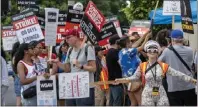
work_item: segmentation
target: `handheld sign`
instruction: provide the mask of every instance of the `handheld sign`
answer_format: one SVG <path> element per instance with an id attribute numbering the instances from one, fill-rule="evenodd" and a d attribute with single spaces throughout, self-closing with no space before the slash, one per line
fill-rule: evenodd
<path id="1" fill-rule="evenodd" d="M 35 40 L 39 41 L 40 40 L 44 39 L 44 37 L 39 24 L 38 21 L 37 17 L 33 14 L 35 13 L 31 11 L 27 11 L 23 12 L 12 17 L 12 21 L 13 27 L 16 32 L 16 34 L 20 43 L 28 43 Z"/>
<path id="2" fill-rule="evenodd" d="M 87 16 L 94 26 L 98 31 L 99 32 L 100 32 L 102 28 L 105 23 L 105 18 L 101 12 L 100 12 L 92 1 L 89 1 L 88 5 L 87 6 L 85 11 L 85 15 Z"/>
<path id="3" fill-rule="evenodd" d="M 164 0 L 163 5 L 163 15 L 181 15 L 180 0 Z"/>
<path id="4" fill-rule="evenodd" d="M 13 26 L 3 26 L 2 29 L 2 35 L 3 49 L 6 51 L 11 51 L 14 43 L 18 41 L 18 39 L 17 39 L 15 31 L 13 30 Z"/>
<path id="5" fill-rule="evenodd" d="M 56 46 L 56 38 L 57 32 L 58 18 L 59 10 L 54 8 L 45 8 L 45 42 L 46 46 Z"/>
<path id="6" fill-rule="evenodd" d="M 55 106 L 57 105 L 56 84 L 56 80 L 55 76 L 50 76 L 50 78 L 48 79 L 46 79 L 42 76 L 38 76 L 37 79 L 37 105 L 40 106 Z"/>
<path id="7" fill-rule="evenodd" d="M 76 7 L 74 9 L 74 6 L 70 5 L 68 7 L 68 15 L 67 16 L 65 28 L 66 30 L 71 29 L 79 29 L 79 25 L 82 18 L 84 14 L 84 10 L 81 10 Z"/>
<path id="8" fill-rule="evenodd" d="M 181 3 L 181 11 L 182 23 L 182 27 L 183 31 L 187 33 L 194 34 L 193 22 L 192 17 L 191 9 L 190 5 L 190 1 L 188 0 L 182 0 Z"/>
<path id="9" fill-rule="evenodd" d="M 85 98 L 89 97 L 89 73 L 87 72 L 80 72 L 76 73 L 63 73 L 59 74 L 59 99 L 68 99 L 81 98 Z"/>

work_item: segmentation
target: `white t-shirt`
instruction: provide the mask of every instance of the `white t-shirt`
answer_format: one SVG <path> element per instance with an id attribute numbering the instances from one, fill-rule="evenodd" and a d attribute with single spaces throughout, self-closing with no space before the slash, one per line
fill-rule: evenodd
<path id="1" fill-rule="evenodd" d="M 88 48 L 87 52 L 87 56 L 86 58 L 85 52 L 85 48 L 87 44 L 83 44 L 85 45 L 81 48 L 81 52 L 80 50 L 77 51 L 74 50 L 74 48 L 71 52 L 70 56 L 67 56 L 66 59 L 66 63 L 70 63 L 71 70 L 72 74 L 74 72 L 87 72 L 89 71 L 82 70 L 76 67 L 74 67 L 72 63 L 73 63 L 73 60 L 75 60 L 78 54 L 79 53 L 78 61 L 81 65 L 85 65 L 89 62 L 87 61 L 93 60 L 95 61 L 96 60 L 95 57 L 95 53 L 94 49 L 90 46 Z M 94 74 L 93 72 L 89 72 L 89 82 L 94 82 Z M 70 48 L 68 51 L 69 53 Z M 92 87 L 91 87 L 89 88 L 94 88 Z M 79 52 L 80 51 L 80 54 Z"/>

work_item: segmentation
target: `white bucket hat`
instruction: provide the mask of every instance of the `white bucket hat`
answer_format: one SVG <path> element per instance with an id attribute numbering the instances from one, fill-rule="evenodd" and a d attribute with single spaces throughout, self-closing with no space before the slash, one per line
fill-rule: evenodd
<path id="1" fill-rule="evenodd" d="M 150 47 L 154 47 L 159 51 L 160 51 L 160 47 L 159 43 L 153 40 L 149 40 L 144 46 L 144 49 L 147 53 L 147 51 Z"/>

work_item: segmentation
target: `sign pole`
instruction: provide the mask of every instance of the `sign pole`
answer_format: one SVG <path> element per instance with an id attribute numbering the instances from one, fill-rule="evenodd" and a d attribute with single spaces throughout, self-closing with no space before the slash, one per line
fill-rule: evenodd
<path id="1" fill-rule="evenodd" d="M 174 29 L 175 23 L 175 15 L 172 15 L 172 29 Z"/>
<path id="2" fill-rule="evenodd" d="M 52 52 L 52 46 L 48 46 L 48 59 L 51 60 Z M 48 67 L 48 68 L 49 71 L 48 71 L 51 75 L 52 71 L 52 65 L 49 64 Z"/>
<path id="3" fill-rule="evenodd" d="M 154 18 L 155 17 L 157 8 L 159 3 L 159 0 L 158 0 L 156 4 L 153 16 L 151 20 L 151 24 L 150 28 L 151 32 L 153 32 L 153 28 Z"/>

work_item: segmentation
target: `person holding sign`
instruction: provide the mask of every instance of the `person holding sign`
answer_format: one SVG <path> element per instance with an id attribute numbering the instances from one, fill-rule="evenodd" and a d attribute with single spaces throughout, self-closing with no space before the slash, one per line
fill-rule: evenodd
<path id="1" fill-rule="evenodd" d="M 37 102 L 36 87 L 37 72 L 35 70 L 35 66 L 34 68 L 33 62 L 31 58 L 34 54 L 33 47 L 31 47 L 26 43 L 22 43 L 19 47 L 19 48 L 15 55 L 14 64 L 14 71 L 17 71 L 17 73 L 19 76 L 22 87 L 21 86 L 22 96 L 22 101 L 24 106 L 37 106 Z M 46 75 L 45 73 L 44 75 Z"/>
<path id="2" fill-rule="evenodd" d="M 137 69 L 135 73 L 135 74 L 130 77 L 119 79 L 117 79 L 115 80 L 117 84 L 124 81 L 128 82 L 137 80 L 141 78 L 143 86 L 142 99 L 141 105 L 144 106 L 168 106 L 169 104 L 168 98 L 166 94 L 165 90 L 162 84 L 162 80 L 165 75 L 170 75 L 175 76 L 175 78 L 179 77 L 178 78 L 184 81 L 193 83 L 194 85 L 196 82 L 196 80 L 191 77 L 172 68 L 167 64 L 156 60 L 158 60 L 158 55 L 160 51 L 160 47 L 158 43 L 156 41 L 150 40 L 145 44 L 144 49 L 147 53 L 148 57 L 148 61 L 146 62 L 141 63 L 139 67 Z"/>
<path id="3" fill-rule="evenodd" d="M 66 72 L 72 72 L 70 73 L 77 72 L 89 72 L 89 79 L 90 83 L 93 82 L 94 82 L 94 72 L 96 71 L 95 54 L 94 49 L 90 46 L 80 39 L 80 33 L 78 30 L 74 29 L 70 29 L 65 32 L 66 40 L 71 47 L 71 48 L 68 49 L 68 54 L 66 58 L 66 63 L 64 64 L 61 63 L 58 59 L 54 60 L 52 59 L 50 62 L 56 63 L 58 66 Z M 88 98 L 72 99 L 66 99 L 66 105 L 69 106 L 94 106 L 95 104 L 94 87 L 90 87 L 90 95 Z"/>
<path id="4" fill-rule="evenodd" d="M 35 74 L 34 69 L 33 62 L 31 58 L 34 54 L 33 51 L 34 50 L 30 48 L 27 43 L 22 43 L 19 47 L 19 48 L 15 55 L 14 64 L 14 71 L 17 71 L 17 73 L 19 76 L 22 87 L 21 86 L 22 94 L 22 101 L 23 105 L 28 106 L 37 105 L 36 88 L 31 88 L 32 86 L 36 87 L 36 72 Z M 31 89 L 34 89 L 34 91 L 29 91 L 30 93 L 24 93 Z M 30 94 L 31 92 L 33 94 Z"/>

